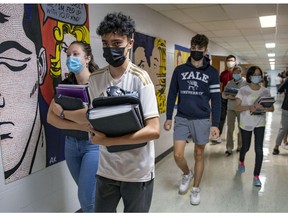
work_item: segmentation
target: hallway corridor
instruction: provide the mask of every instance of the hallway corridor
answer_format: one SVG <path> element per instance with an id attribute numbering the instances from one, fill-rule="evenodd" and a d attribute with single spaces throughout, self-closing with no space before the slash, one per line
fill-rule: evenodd
<path id="1" fill-rule="evenodd" d="M 283 100 L 283 96 L 276 96 L 276 88 L 271 86 L 271 94 L 276 98 L 275 109 L 274 113 L 267 113 L 266 119 L 267 121 L 264 142 L 264 156 L 260 179 L 262 183 L 262 187 L 258 188 L 252 185 L 255 155 L 254 150 L 254 139 L 253 135 L 250 149 L 246 156 L 245 162 L 246 168 L 246 172 L 241 174 L 237 173 L 238 157 L 239 153 L 234 149 L 232 155 L 228 157 L 224 154 L 226 142 L 226 129 L 224 129 L 222 136 L 222 143 L 217 145 L 207 144 L 205 152 L 205 168 L 200 187 L 201 191 L 201 203 L 197 206 L 190 205 L 190 191 L 193 184 L 185 195 L 178 195 L 178 189 L 181 179 L 181 171 L 176 165 L 173 158 L 173 153 L 170 154 L 156 164 L 156 174 L 152 204 L 150 210 L 151 213 L 164 212 L 177 212 L 181 213 L 194 212 L 220 213 L 228 212 L 233 213 L 246 212 L 288 212 L 288 205 L 287 201 L 288 195 L 288 151 L 280 147 L 280 155 L 272 155 L 272 153 L 280 124 L 281 112 L 281 105 Z M 190 143 L 187 145 L 185 153 L 187 161 L 190 167 L 194 166 L 193 152 L 194 144 Z M 236 138 L 236 131 L 233 136 Z"/>

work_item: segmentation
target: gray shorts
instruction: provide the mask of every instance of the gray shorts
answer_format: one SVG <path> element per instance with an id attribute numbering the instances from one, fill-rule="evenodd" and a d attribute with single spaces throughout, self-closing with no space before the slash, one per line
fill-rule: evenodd
<path id="1" fill-rule="evenodd" d="M 188 119 L 177 116 L 175 116 L 174 123 L 174 131 L 173 135 L 174 141 L 179 140 L 187 140 L 189 136 L 190 137 L 191 137 L 194 143 L 197 144 L 206 144 L 209 142 L 210 130 L 210 119 L 206 119 L 188 120 Z"/>

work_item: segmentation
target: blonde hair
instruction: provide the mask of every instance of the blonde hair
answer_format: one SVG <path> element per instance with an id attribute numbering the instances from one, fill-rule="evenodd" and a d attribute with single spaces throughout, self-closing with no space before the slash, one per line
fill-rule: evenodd
<path id="1" fill-rule="evenodd" d="M 51 56 L 50 58 L 50 62 L 51 64 L 49 73 L 52 78 L 57 78 L 62 75 L 60 74 L 62 73 L 61 66 L 61 57 L 62 43 L 64 39 L 64 35 L 66 34 L 70 34 L 74 36 L 75 37 L 77 41 L 84 42 L 88 44 L 90 44 L 89 30 L 88 29 L 85 25 L 81 26 L 68 24 L 62 22 L 58 22 L 56 26 L 53 29 L 53 34 L 56 41 L 55 52 L 55 56 Z"/>

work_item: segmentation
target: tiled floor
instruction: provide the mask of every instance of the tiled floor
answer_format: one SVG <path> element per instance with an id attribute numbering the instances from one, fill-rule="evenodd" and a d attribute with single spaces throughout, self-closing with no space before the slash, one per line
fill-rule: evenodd
<path id="1" fill-rule="evenodd" d="M 238 158 L 239 154 L 234 150 L 232 155 L 228 157 L 224 154 L 226 144 L 225 139 L 226 129 L 222 135 L 222 143 L 218 145 L 207 144 L 205 152 L 205 168 L 201 184 L 201 203 L 197 206 L 190 205 L 190 191 L 184 195 L 178 195 L 178 189 L 181 179 L 181 171 L 175 164 L 172 153 L 156 164 L 156 174 L 152 204 L 150 210 L 151 213 L 165 212 L 178 212 L 182 213 L 193 212 L 204 212 L 213 213 L 230 212 L 234 213 L 245 212 L 288 212 L 288 151 L 280 147 L 280 155 L 272 155 L 272 153 L 279 127 L 281 114 L 281 105 L 283 100 L 282 96 L 276 96 L 275 87 L 271 87 L 271 93 L 277 100 L 274 113 L 268 113 L 265 135 L 264 148 L 264 156 L 260 179 L 262 183 L 262 188 L 257 188 L 252 185 L 253 173 L 255 156 L 254 149 L 254 143 L 253 141 L 245 160 L 246 172 L 242 174 L 237 173 Z M 193 151 L 194 143 L 188 143 L 185 152 L 189 166 L 194 167 Z"/>

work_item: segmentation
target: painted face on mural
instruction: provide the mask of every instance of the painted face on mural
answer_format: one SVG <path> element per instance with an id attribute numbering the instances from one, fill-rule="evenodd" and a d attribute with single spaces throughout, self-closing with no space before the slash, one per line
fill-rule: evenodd
<path id="1" fill-rule="evenodd" d="M 158 79 L 160 68 L 160 52 L 158 48 L 154 46 L 151 57 L 150 58 L 150 67 L 149 74 L 152 81 L 154 85 L 156 90 L 160 88 L 161 86 L 160 87 Z"/>
<path id="2" fill-rule="evenodd" d="M 146 56 L 145 55 L 145 51 L 144 47 L 137 47 L 135 51 L 134 52 L 135 60 L 135 64 L 141 68 L 148 72 L 149 70 L 149 68 Z"/>
<path id="3" fill-rule="evenodd" d="M 22 22 L 23 22 L 24 6 L 21 4 L 0 4 L 0 23 L 2 32 L 0 35 L 0 78 L 1 82 L 0 89 L 0 140 L 5 178 L 10 178 L 11 181 L 20 177 L 28 174 L 33 163 L 32 161 L 35 151 L 40 132 L 40 119 L 38 113 L 38 82 L 37 59 L 36 51 L 34 43 L 29 39 L 25 33 Z"/>

